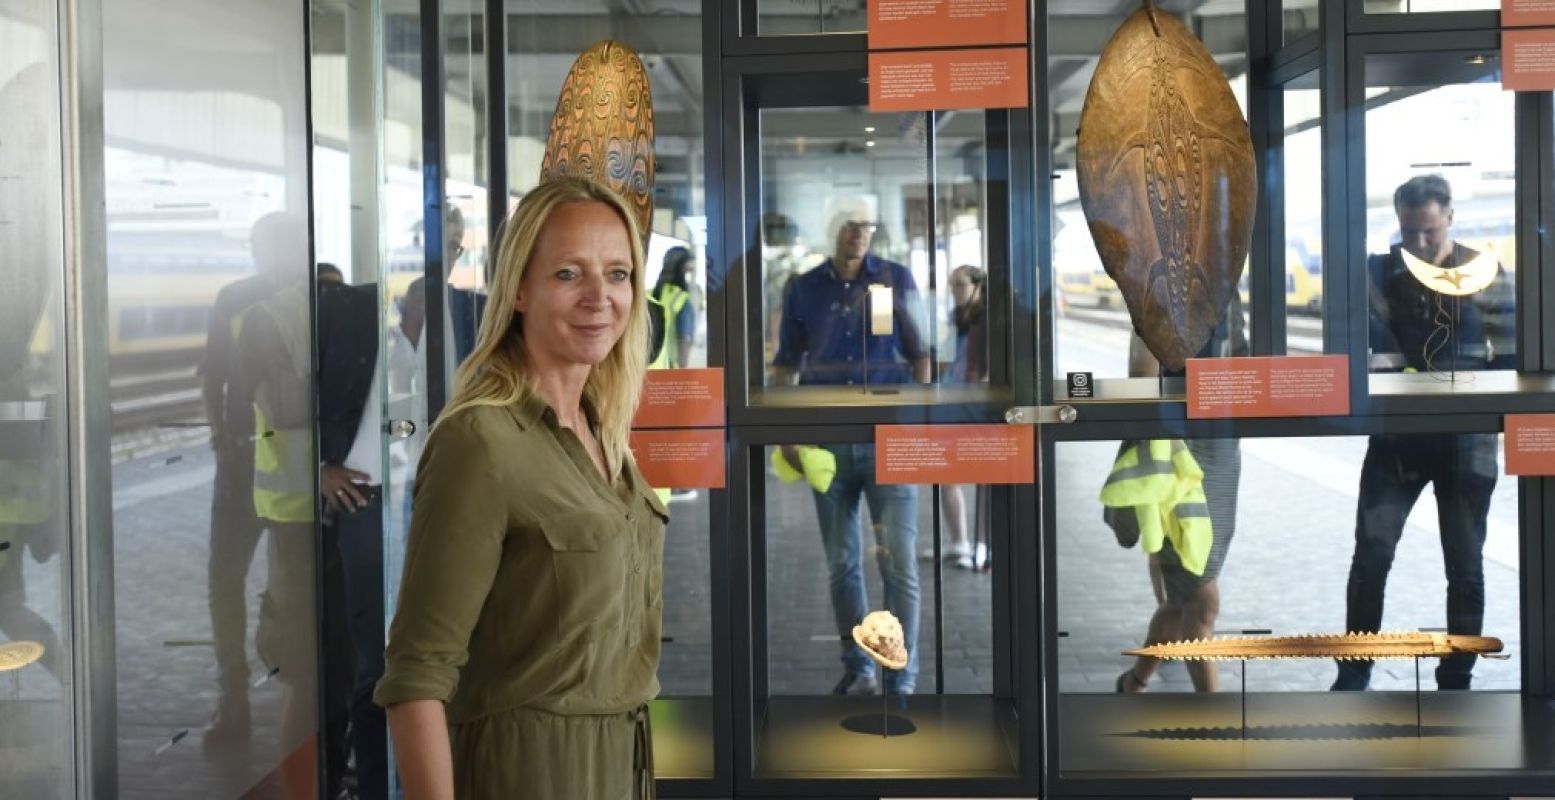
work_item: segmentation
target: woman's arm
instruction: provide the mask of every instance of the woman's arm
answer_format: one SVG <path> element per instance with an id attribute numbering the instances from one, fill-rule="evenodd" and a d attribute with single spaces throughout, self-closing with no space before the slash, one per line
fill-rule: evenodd
<path id="1" fill-rule="evenodd" d="M 386 711 L 399 772 L 407 800 L 454 800 L 454 783 L 451 753 L 444 704 L 438 700 L 414 700 L 392 706 Z"/>

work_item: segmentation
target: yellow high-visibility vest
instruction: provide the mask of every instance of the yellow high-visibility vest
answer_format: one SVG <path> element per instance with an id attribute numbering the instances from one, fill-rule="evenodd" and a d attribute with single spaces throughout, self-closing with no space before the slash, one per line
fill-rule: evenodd
<path id="1" fill-rule="evenodd" d="M 1184 568 L 1194 575 L 1203 575 L 1213 543 L 1213 528 L 1203 487 L 1203 472 L 1182 440 L 1146 440 L 1128 442 L 1117 457 L 1101 493 L 1101 502 L 1110 509 L 1133 509 L 1142 548 L 1148 553 L 1160 552 L 1164 541 L 1170 541 Z"/>
<path id="2" fill-rule="evenodd" d="M 663 322 L 662 327 L 663 335 L 658 354 L 648 367 L 649 369 L 679 368 L 678 337 L 675 323 L 679 314 L 690 300 L 690 294 L 674 284 L 665 284 L 659 297 L 650 297 L 650 310 L 661 315 Z"/>
<path id="3" fill-rule="evenodd" d="M 18 557 L 22 542 L 14 533 L 20 526 L 37 524 L 47 521 L 50 515 L 49 502 L 51 495 L 44 481 L 41 468 L 36 462 L 0 459 L 0 568 L 12 557 Z"/>
<path id="4" fill-rule="evenodd" d="M 317 461 L 314 454 L 312 427 L 272 426 L 273 409 L 267 412 L 264 390 L 255 396 L 255 472 L 253 494 L 256 515 L 262 519 L 279 523 L 312 523 L 314 518 Z M 308 304 L 305 284 L 299 284 L 256 305 L 245 313 L 262 313 L 270 318 L 285 345 L 287 357 L 284 362 L 294 374 L 281 376 L 295 386 L 306 386 L 312 369 L 308 319 Z"/>

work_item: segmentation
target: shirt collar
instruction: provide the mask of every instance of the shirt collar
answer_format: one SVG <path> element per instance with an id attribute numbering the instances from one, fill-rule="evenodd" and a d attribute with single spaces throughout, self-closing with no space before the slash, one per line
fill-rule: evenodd
<path id="1" fill-rule="evenodd" d="M 519 402 L 508 407 L 510 413 L 521 429 L 527 429 L 537 422 L 543 421 L 553 429 L 559 425 L 555 412 L 536 391 L 527 391 Z M 581 402 L 582 408 L 591 427 L 598 429 L 598 414 L 591 400 L 586 395 Z"/>
<path id="2" fill-rule="evenodd" d="M 872 278 L 877 277 L 882 268 L 880 260 L 868 251 L 864 257 L 860 274 L 861 278 Z M 829 275 L 834 279 L 840 281 L 842 280 L 836 266 L 835 257 L 827 259 L 825 266 L 829 271 Z"/>

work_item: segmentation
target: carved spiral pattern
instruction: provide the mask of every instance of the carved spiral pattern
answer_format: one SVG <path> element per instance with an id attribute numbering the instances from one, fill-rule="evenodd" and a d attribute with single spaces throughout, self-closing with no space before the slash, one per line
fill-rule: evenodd
<path id="1" fill-rule="evenodd" d="M 607 40 L 597 43 L 578 57 L 563 83 L 552 121 L 541 169 L 541 180 L 570 175 L 591 178 L 619 192 L 633 209 L 645 243 L 651 222 L 655 170 L 652 98 L 648 76 L 638 56 L 630 48 L 618 42 Z"/>

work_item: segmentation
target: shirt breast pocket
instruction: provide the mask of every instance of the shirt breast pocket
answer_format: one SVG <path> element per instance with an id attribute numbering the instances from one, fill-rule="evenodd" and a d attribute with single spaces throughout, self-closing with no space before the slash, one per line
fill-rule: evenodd
<path id="1" fill-rule="evenodd" d="M 592 510 L 575 510 L 558 514 L 542 523 L 541 530 L 550 551 L 559 638 L 597 634 L 619 627 L 623 621 L 623 589 L 627 584 L 627 548 L 630 534 L 625 516 Z"/>

